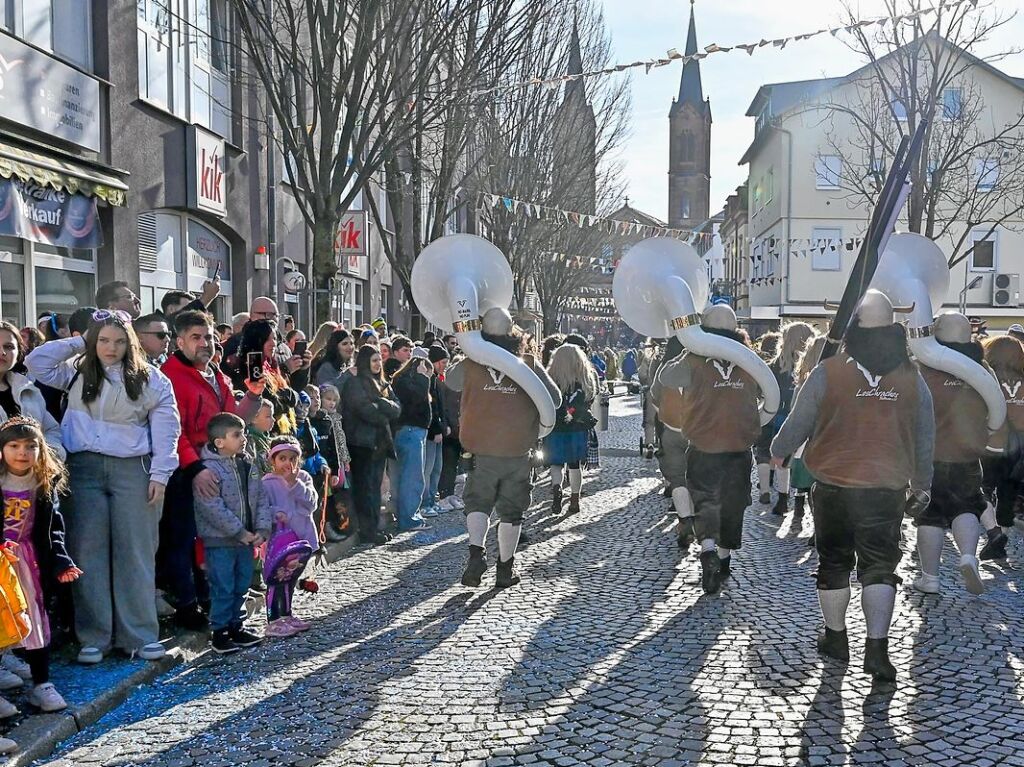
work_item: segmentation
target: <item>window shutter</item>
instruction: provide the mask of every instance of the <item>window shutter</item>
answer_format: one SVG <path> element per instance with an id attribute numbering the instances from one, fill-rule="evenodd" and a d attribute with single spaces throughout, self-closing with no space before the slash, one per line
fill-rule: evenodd
<path id="1" fill-rule="evenodd" d="M 156 218 L 154 212 L 143 212 L 138 215 L 138 247 L 140 268 L 146 271 L 155 271 L 157 267 L 157 251 Z"/>

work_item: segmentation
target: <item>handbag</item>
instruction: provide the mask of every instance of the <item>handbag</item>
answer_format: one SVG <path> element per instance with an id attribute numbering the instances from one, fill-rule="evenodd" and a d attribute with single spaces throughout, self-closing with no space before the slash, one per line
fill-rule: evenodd
<path id="1" fill-rule="evenodd" d="M 595 430 L 591 429 L 588 435 L 588 451 L 585 468 L 593 470 L 600 468 L 600 454 L 598 438 Z"/>

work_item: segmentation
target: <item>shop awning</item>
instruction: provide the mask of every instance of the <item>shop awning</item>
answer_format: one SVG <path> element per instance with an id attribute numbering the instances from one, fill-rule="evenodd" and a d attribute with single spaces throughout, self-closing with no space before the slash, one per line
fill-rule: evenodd
<path id="1" fill-rule="evenodd" d="M 14 177 L 23 181 L 32 182 L 55 189 L 99 198 L 114 206 L 125 206 L 128 186 L 115 176 L 84 164 L 56 158 L 28 150 L 0 141 L 0 177 L 7 178 Z"/>

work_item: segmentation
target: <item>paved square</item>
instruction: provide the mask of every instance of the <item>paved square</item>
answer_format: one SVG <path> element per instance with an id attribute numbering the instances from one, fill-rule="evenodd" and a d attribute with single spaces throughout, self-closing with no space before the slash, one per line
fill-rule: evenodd
<path id="1" fill-rule="evenodd" d="M 485 587 L 474 591 L 457 585 L 467 547 L 460 513 L 442 515 L 432 529 L 347 558 L 319 574 L 321 592 L 299 598 L 298 615 L 319 614 L 312 632 L 227 658 L 207 657 L 137 692 L 126 704 L 68 743 L 48 764 L 71 766 L 208 767 L 283 765 L 660 765 L 1007 765 L 1024 766 L 1024 584 L 1020 538 L 1014 538 L 1007 567 L 984 566 L 988 594 L 974 599 L 964 591 L 953 568 L 943 565 L 943 595 L 929 598 L 909 590 L 913 561 L 905 555 L 891 642 L 891 656 L 899 671 L 898 687 L 874 690 L 859 668 L 864 635 L 856 588 L 850 612 L 852 662 L 848 669 L 819 658 L 813 644 L 820 623 L 812 576 L 816 557 L 806 544 L 811 521 L 780 520 L 758 503 L 748 510 L 743 549 L 733 557 L 734 576 L 716 597 L 701 595 L 696 558 L 676 550 L 673 517 L 652 463 L 637 456 L 640 433 L 638 401 L 615 398 L 602 469 L 587 476 L 582 514 L 551 517 L 546 484 L 537 488 L 527 529 L 531 540 L 518 558 L 524 579 L 520 587 L 494 592 L 494 533 Z"/>

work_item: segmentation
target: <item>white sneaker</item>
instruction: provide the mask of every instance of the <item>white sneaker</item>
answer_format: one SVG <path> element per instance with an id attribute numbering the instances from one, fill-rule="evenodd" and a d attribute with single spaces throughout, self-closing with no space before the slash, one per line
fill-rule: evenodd
<path id="1" fill-rule="evenodd" d="M 95 665 L 101 663 L 103 659 L 103 652 L 95 647 L 87 646 L 82 647 L 76 659 L 79 664 L 90 665 Z"/>
<path id="2" fill-rule="evenodd" d="M 940 594 L 940 578 L 936 575 L 932 575 L 922 572 L 913 582 L 913 587 L 920 592 L 928 594 Z"/>
<path id="3" fill-rule="evenodd" d="M 9 701 L 4 698 L 0 697 L 0 719 L 5 719 L 16 715 L 20 712 L 17 707 Z"/>
<path id="4" fill-rule="evenodd" d="M 31 670 L 28 664 L 24 660 L 10 652 L 5 652 L 0 658 L 0 667 L 16 674 L 25 680 L 31 680 Z"/>
<path id="5" fill-rule="evenodd" d="M 450 501 L 450 497 L 446 497 L 438 502 L 436 506 L 438 512 L 443 514 L 453 511 L 453 508 Z"/>
<path id="6" fill-rule="evenodd" d="M 969 593 L 976 595 L 982 595 L 985 591 L 985 587 L 980 575 L 978 559 L 974 556 L 969 554 L 961 555 L 960 566 L 960 571 L 964 579 L 965 586 Z"/>
<path id="7" fill-rule="evenodd" d="M 52 683 L 47 682 L 36 686 L 28 693 L 27 700 L 30 704 L 38 708 L 44 712 L 54 712 L 63 710 L 67 707 L 67 703 L 57 691 Z"/>
<path id="8" fill-rule="evenodd" d="M 145 645 L 141 648 L 137 650 L 134 654 L 141 659 L 149 661 L 155 661 L 163 658 L 166 654 L 166 649 L 160 642 L 153 642 Z"/>
<path id="9" fill-rule="evenodd" d="M 453 510 L 461 510 L 465 509 L 465 504 L 462 498 L 457 495 L 452 495 L 449 499 L 452 506 Z"/>
<path id="10" fill-rule="evenodd" d="M 427 508 L 421 509 L 420 513 L 423 518 L 434 518 L 439 516 L 439 511 L 436 507 L 432 506 Z"/>
<path id="11" fill-rule="evenodd" d="M 24 686 L 25 680 L 20 676 L 6 669 L 0 669 L 0 690 L 4 691 L 18 689 Z"/>

